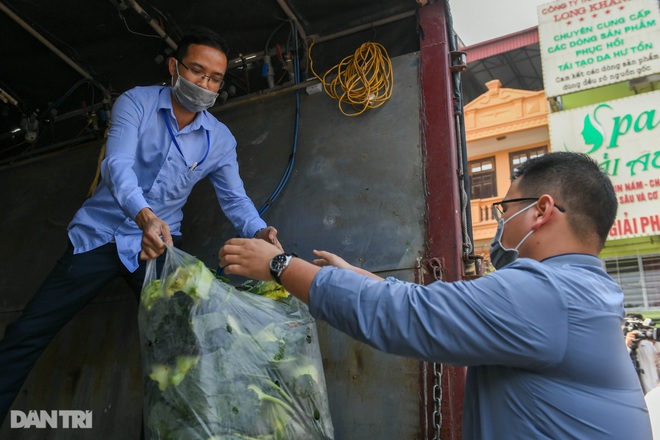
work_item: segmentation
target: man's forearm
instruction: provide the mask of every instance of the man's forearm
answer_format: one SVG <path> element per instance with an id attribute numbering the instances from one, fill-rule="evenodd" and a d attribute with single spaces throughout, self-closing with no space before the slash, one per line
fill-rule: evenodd
<path id="1" fill-rule="evenodd" d="M 281 275 L 280 279 L 284 288 L 293 295 L 307 304 L 309 303 L 309 293 L 315 276 L 319 272 L 320 268 L 299 258 L 294 258 Z"/>

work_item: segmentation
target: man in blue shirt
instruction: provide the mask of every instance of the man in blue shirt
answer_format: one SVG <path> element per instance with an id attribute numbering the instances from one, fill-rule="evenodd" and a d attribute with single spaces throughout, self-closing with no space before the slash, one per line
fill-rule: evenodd
<path id="1" fill-rule="evenodd" d="M 353 266 L 329 252 L 314 252 L 319 258 L 312 264 L 284 253 L 262 240 L 230 239 L 220 251 L 220 260 L 226 272 L 264 280 L 276 278 L 293 294 L 308 304 L 313 315 L 351 336 L 385 352 L 436 362 L 468 366 L 462 430 L 464 439 L 623 439 L 651 440 L 652 434 L 644 397 L 620 332 L 624 314 L 622 289 L 606 274 L 598 257 L 616 216 L 617 200 L 610 180 L 588 156 L 558 151 L 526 162 L 514 171 L 514 179 L 505 198 L 498 205 L 498 230 L 491 246 L 491 259 L 498 271 L 473 281 L 437 282 L 426 286 L 380 277 Z"/>
<path id="2" fill-rule="evenodd" d="M 161 266 L 166 246 L 180 242 L 182 209 L 194 185 L 209 175 L 223 211 L 241 236 L 262 238 L 278 248 L 277 230 L 263 221 L 245 191 L 236 160 L 236 142 L 229 129 L 206 111 L 215 102 L 227 67 L 226 45 L 220 37 L 205 29 L 199 29 L 181 38 L 175 57 L 168 60 L 172 86 L 137 87 L 121 95 L 113 106 L 113 117 L 106 144 L 106 155 L 101 165 L 102 179 L 94 193 L 77 212 L 68 227 L 69 248 L 24 310 L 20 318 L 5 329 L 5 335 L 0 344 L 0 422 L 4 419 L 30 370 L 54 335 L 108 283 L 118 276 L 123 277 L 136 294 L 140 292 L 145 275 L 146 260 L 157 258 Z"/>

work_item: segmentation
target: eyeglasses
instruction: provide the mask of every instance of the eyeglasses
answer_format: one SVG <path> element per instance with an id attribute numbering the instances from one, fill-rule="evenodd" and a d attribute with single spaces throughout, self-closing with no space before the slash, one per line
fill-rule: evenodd
<path id="1" fill-rule="evenodd" d="M 503 218 L 504 212 L 501 207 L 503 204 L 510 203 L 526 201 L 537 201 L 541 198 L 513 198 L 515 199 L 504 200 L 497 202 L 493 203 L 493 216 L 494 220 L 498 221 Z M 555 204 L 554 205 L 561 213 L 565 212 L 565 209 Z"/>
<path id="2" fill-rule="evenodd" d="M 223 78 L 218 76 L 207 75 L 201 70 L 195 67 L 189 67 L 185 65 L 182 61 L 178 60 L 178 63 L 188 70 L 194 76 L 199 79 L 208 79 L 211 83 L 215 85 L 219 85 L 219 88 L 222 88 L 224 84 Z"/>

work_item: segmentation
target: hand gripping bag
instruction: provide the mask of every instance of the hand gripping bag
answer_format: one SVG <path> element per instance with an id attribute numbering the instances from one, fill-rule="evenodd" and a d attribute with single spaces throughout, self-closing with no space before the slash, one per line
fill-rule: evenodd
<path id="1" fill-rule="evenodd" d="M 174 247 L 168 247 L 162 274 L 158 277 L 155 260 L 149 262 L 142 292 L 138 318 L 143 368 L 145 431 L 148 439 L 194 440 L 242 440 L 249 439 L 296 440 L 333 439 L 333 427 L 329 411 L 326 387 L 315 323 L 306 306 L 274 282 L 254 282 L 235 288 L 221 280 L 199 260 Z"/>

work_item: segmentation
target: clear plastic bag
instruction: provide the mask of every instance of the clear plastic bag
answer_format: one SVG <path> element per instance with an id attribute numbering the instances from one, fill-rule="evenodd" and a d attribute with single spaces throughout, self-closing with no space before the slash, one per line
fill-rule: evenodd
<path id="1" fill-rule="evenodd" d="M 138 319 L 143 365 L 145 431 L 149 439 L 191 440 L 286 439 L 332 439 L 334 433 L 328 405 L 326 387 L 315 322 L 305 305 L 273 282 L 257 282 L 247 291 L 236 288 L 220 280 L 199 260 L 176 248 L 168 247 L 162 274 L 158 277 L 155 261 L 149 262 L 142 293 Z"/>

